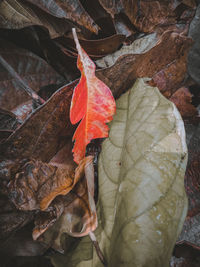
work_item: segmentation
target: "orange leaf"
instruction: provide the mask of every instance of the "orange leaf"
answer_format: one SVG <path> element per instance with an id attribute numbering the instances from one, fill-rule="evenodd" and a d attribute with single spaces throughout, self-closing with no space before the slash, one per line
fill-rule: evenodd
<path id="1" fill-rule="evenodd" d="M 84 50 L 81 47 L 78 40 L 75 29 L 73 29 L 74 38 L 78 52 L 77 66 L 81 72 L 81 78 L 79 83 L 74 90 L 71 104 L 70 113 L 70 119 L 72 124 L 75 124 L 81 120 L 81 121 L 76 130 L 73 137 L 73 142 L 75 139 L 75 144 L 73 149 L 74 157 L 74 161 L 78 163 L 84 158 L 87 144 L 93 139 L 98 138 L 103 138 L 108 136 L 108 131 L 109 129 L 106 123 L 110 122 L 112 119 L 116 109 L 115 101 L 113 96 L 109 88 L 100 80 L 95 76 L 95 65 Z"/>

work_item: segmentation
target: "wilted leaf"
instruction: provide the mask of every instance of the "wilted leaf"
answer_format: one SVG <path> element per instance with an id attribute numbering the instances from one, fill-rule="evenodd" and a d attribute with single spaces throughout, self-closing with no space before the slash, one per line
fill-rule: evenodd
<path id="1" fill-rule="evenodd" d="M 158 40 L 155 46 L 143 54 L 133 54 L 123 55 L 118 59 L 114 65 L 104 69 L 97 71 L 96 75 L 100 79 L 107 84 L 112 91 L 115 97 L 119 96 L 123 92 L 130 87 L 133 82 L 135 78 L 142 77 L 151 77 L 158 72 L 178 58 L 189 49 L 192 41 L 191 39 L 179 33 L 171 31 L 165 31 L 162 35 Z M 168 53 L 165 52 L 168 51 Z"/>
<path id="2" fill-rule="evenodd" d="M 77 164 L 84 158 L 87 144 L 89 144 L 92 139 L 108 137 L 108 126 L 105 124 L 111 121 L 116 108 L 115 105 L 115 101 L 111 92 L 109 88 L 100 80 L 95 76 L 95 65 L 84 50 L 80 46 L 75 30 L 74 32 L 74 36 L 78 53 L 78 58 L 77 65 L 81 72 L 81 78 L 79 83 L 74 90 L 71 103 L 70 114 L 70 120 L 72 124 L 76 124 L 81 120 L 73 136 L 73 140 L 75 143 L 73 149 L 74 156 L 74 160 Z"/>
<path id="3" fill-rule="evenodd" d="M 50 66 L 42 59 L 27 50 L 18 47 L 6 41 L 1 40 L 0 45 L 0 53 L 5 60 L 9 63 L 29 87 L 33 89 L 37 93 L 41 87 L 51 84 L 63 82 L 63 78 Z M 10 110 L 27 100 L 31 98 L 24 92 L 18 83 L 17 79 L 14 79 L 0 64 L 0 85 L 1 89 L 0 96 L 0 106 Z"/>
<path id="4" fill-rule="evenodd" d="M 69 118 L 70 100 L 71 102 L 72 91 L 74 87 L 77 83 L 75 80 L 74 82 L 65 86 L 61 88 L 55 93 L 51 97 L 48 101 L 32 113 L 22 125 L 10 136 L 6 142 L 0 145 L 0 150 L 2 151 L 0 157 L 4 159 L 25 159 L 34 158 L 42 161 L 47 162 L 52 159 L 62 146 L 66 142 L 67 138 L 71 138 L 73 131 L 73 129 L 70 123 Z"/>
<path id="5" fill-rule="evenodd" d="M 0 17 L 1 15 L 0 24 L 0 28 L 13 29 L 20 29 L 29 26 L 36 25 L 44 27 L 48 30 L 52 38 L 55 38 L 59 36 L 64 34 L 65 32 L 70 31 L 72 27 L 72 23 L 66 20 L 59 18 L 54 17 L 40 9 L 38 7 L 28 3 L 27 1 L 17 0 L 4 0 L 0 2 Z"/>
<path id="6" fill-rule="evenodd" d="M 145 80 L 139 79 L 132 88 L 117 101 L 117 113 L 110 125 L 109 137 L 103 143 L 99 161 L 99 194 L 98 211 L 100 215 L 99 220 L 99 226 L 95 232 L 101 248 L 108 262 L 108 267 L 121 266 L 127 267 L 158 266 L 168 266 L 174 244 L 182 226 L 186 214 L 187 204 L 183 180 L 187 159 L 187 152 L 183 122 L 175 106 L 163 97 L 158 90 L 145 84 Z M 74 252 L 61 256 L 53 256 L 52 261 L 55 267 L 72 266 L 96 266 L 102 266 L 96 254 L 92 252 L 91 246 L 87 243 L 87 239 L 83 238 Z"/>

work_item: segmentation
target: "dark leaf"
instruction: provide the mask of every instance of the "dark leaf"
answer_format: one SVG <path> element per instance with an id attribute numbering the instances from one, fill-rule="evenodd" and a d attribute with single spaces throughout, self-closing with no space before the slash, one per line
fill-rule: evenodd
<path id="1" fill-rule="evenodd" d="M 78 0 L 36 0 L 38 1 L 32 0 L 27 0 L 25 1 L 30 2 L 35 5 L 52 15 L 59 18 L 63 18 L 71 20 L 76 23 L 82 26 L 83 26 L 92 32 L 97 33 L 98 31 L 98 27 L 92 19 L 88 14 L 86 10 L 83 7 L 80 1 Z"/>
<path id="2" fill-rule="evenodd" d="M 183 55 L 180 55 L 180 56 L 157 73 L 153 75 L 152 79 L 153 85 L 158 87 L 161 92 L 168 98 L 179 88 L 181 87 L 183 83 L 186 76 L 187 70 L 187 61 L 188 49 L 185 49 L 185 51 L 183 51 Z"/>
<path id="3" fill-rule="evenodd" d="M 125 39 L 125 37 L 124 35 L 116 34 L 118 35 L 113 35 L 109 37 L 103 39 L 93 40 L 87 40 L 79 39 L 80 43 L 82 47 L 86 52 L 89 56 L 94 57 L 100 57 L 113 53 L 118 49 Z M 55 40 L 55 41 L 60 44 L 65 48 L 69 50 L 70 52 L 70 48 L 74 50 L 76 49 L 75 44 L 73 39 L 68 37 L 61 37 Z"/>
<path id="4" fill-rule="evenodd" d="M 102 6 L 110 13 L 113 18 L 118 14 L 123 13 L 127 16 L 129 20 L 134 26 L 138 31 L 145 32 L 152 32 L 157 27 L 163 25 L 175 24 L 177 19 L 177 15 L 175 10 L 180 3 L 184 1 L 178 1 L 178 4 L 174 6 L 170 1 L 153 1 L 141 0 L 139 1 L 135 0 L 127 1 L 123 0 L 118 2 L 112 0 L 108 1 L 104 0 L 99 0 Z M 195 4 L 193 0 L 193 4 L 190 3 L 188 8 L 187 3 L 184 7 L 184 9 L 181 9 L 182 13 L 185 9 L 195 8 Z M 181 14 L 178 15 L 181 16 Z"/>
<path id="5" fill-rule="evenodd" d="M 200 84 L 200 22 L 199 18 L 200 14 L 200 3 L 196 10 L 196 14 L 193 20 L 190 25 L 189 34 L 189 35 L 194 41 L 194 43 L 191 49 L 190 50 L 188 57 L 188 71 L 191 77 L 199 84 Z"/>
<path id="6" fill-rule="evenodd" d="M 70 31 L 72 27 L 72 23 L 62 18 L 55 17 L 45 12 L 41 9 L 31 4 L 27 1 L 17 0 L 5 0 L 0 3 L 0 17 L 1 15 L 0 24 L 0 28 L 13 29 L 20 29 L 29 26 L 36 25 L 41 26 L 48 29 L 49 33 L 52 38 L 55 38 L 63 34 L 68 31 Z"/>
<path id="7" fill-rule="evenodd" d="M 161 70 L 167 65 L 171 63 L 178 58 L 187 51 L 191 44 L 191 39 L 179 33 L 174 32 L 170 31 L 166 31 L 158 40 L 155 46 L 146 52 L 142 54 L 125 54 L 120 56 L 117 60 L 115 64 L 107 68 L 97 71 L 96 75 L 100 79 L 106 83 L 112 90 L 114 95 L 118 96 L 128 88 L 135 78 L 140 77 L 151 77 L 157 73 Z M 168 53 L 164 52 L 168 50 Z"/>
<path id="8" fill-rule="evenodd" d="M 37 93 L 41 87 L 50 84 L 56 83 L 63 82 L 63 78 L 51 67 L 42 59 L 32 53 L 28 51 L 15 46 L 1 39 L 0 48 L 0 53 L 6 62 L 11 65 L 18 74 L 29 86 L 31 88 Z M 0 104 L 2 108 L 6 108 L 10 110 L 14 108 L 28 99 L 30 99 L 18 83 L 18 80 L 13 78 L 1 65 L 0 68 L 0 84 L 1 88 L 0 95 Z"/>
<path id="9" fill-rule="evenodd" d="M 178 240 L 177 244 L 188 244 L 193 247 L 200 250 L 200 223 L 199 225 L 200 217 L 200 192 L 199 188 L 200 182 L 200 167 L 199 163 L 200 153 L 200 125 L 190 127 L 192 126 L 190 124 L 186 124 L 186 133 L 188 133 L 188 147 L 189 157 L 188 164 L 185 177 L 185 184 L 189 202 L 189 207 L 187 216 L 183 226 L 183 228 Z"/>
<path id="10" fill-rule="evenodd" d="M 0 238 L 1 242 L 5 240 L 14 232 L 29 222 L 33 219 L 33 213 L 31 212 L 18 211 L 9 201 L 7 197 L 5 196 L 0 195 Z M 2 244 L 0 244 L 0 249 L 1 251 Z"/>
<path id="11" fill-rule="evenodd" d="M 9 130 L 13 131 L 14 130 L 20 125 L 20 121 L 17 118 L 12 112 L 5 110 L 1 108 L 0 109 L 0 130 Z"/>
<path id="12" fill-rule="evenodd" d="M 52 96 L 49 100 L 28 117 L 26 121 L 10 136 L 6 142 L 0 145 L 1 155 L 2 158 L 15 159 L 34 158 L 42 161 L 47 162 L 57 153 L 69 136 L 70 140 L 73 132 L 73 128 L 70 123 L 69 118 L 69 111 L 71 98 L 73 89 L 77 82 L 76 81 L 63 87 L 54 94 Z"/>

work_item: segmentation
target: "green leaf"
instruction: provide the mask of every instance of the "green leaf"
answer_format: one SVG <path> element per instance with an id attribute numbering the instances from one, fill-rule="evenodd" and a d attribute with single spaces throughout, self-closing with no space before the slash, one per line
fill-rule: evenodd
<path id="1" fill-rule="evenodd" d="M 95 233 L 100 246 L 108 262 L 108 267 L 153 267 L 168 266 L 174 244 L 182 227 L 187 210 L 187 201 L 184 186 L 184 176 L 187 160 L 187 152 L 183 122 L 175 106 L 159 93 L 158 88 L 150 87 L 145 83 L 146 79 L 138 79 L 132 88 L 117 101 L 117 113 L 110 125 L 109 137 L 103 143 L 102 149 L 99 160 L 99 192 L 98 211 L 99 225 Z M 83 267 L 101 267 L 102 265 L 99 260 L 87 237 L 82 239 L 75 250 L 62 256 L 53 256 L 52 263 L 58 267 L 70 266 Z"/>

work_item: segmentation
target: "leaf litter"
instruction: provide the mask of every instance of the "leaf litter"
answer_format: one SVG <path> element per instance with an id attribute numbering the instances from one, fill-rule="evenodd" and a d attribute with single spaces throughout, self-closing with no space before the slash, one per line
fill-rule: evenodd
<path id="1" fill-rule="evenodd" d="M 108 261 L 110 266 L 134 264 L 144 266 L 146 261 L 149 266 L 169 264 L 174 244 L 184 218 L 184 195 L 174 194 L 173 201 L 180 207 L 176 226 L 169 223 L 173 230 L 174 238 L 166 233 L 162 220 L 157 222 L 154 236 L 154 221 L 148 220 L 149 210 L 144 208 L 145 214 L 134 217 L 137 227 L 144 219 L 149 221 L 141 227 L 140 239 L 136 239 L 130 233 L 138 233 L 138 231 L 127 230 L 131 237 L 126 241 L 126 221 L 132 213 L 135 216 L 135 207 L 128 199 L 128 191 L 136 197 L 138 189 L 145 191 L 137 199 L 141 205 L 149 203 L 141 198 L 146 192 L 147 177 L 140 187 L 133 191 L 119 179 L 119 191 L 114 190 L 117 195 L 116 208 L 112 207 L 113 196 L 110 191 L 104 195 L 110 188 L 108 178 L 104 183 L 100 182 L 112 171 L 109 176 L 118 177 L 116 173 L 131 164 L 128 153 L 124 160 L 116 161 L 114 167 L 105 169 L 102 176 L 101 164 L 105 153 L 109 152 L 108 160 L 104 163 L 105 166 L 114 159 L 114 150 L 103 152 L 105 144 L 113 138 L 120 138 L 122 131 L 111 130 L 115 120 L 108 125 L 111 129 L 108 139 L 103 142 L 99 160 L 93 158 L 96 152 L 91 152 L 89 177 L 84 170 L 78 181 L 68 193 L 64 195 L 67 177 L 68 172 L 72 186 L 74 178 L 74 172 L 77 166 L 73 161 L 71 138 L 76 128 L 70 124 L 69 117 L 70 102 L 73 90 L 78 81 L 73 82 L 61 88 L 51 96 L 50 87 L 45 88 L 49 99 L 42 105 L 37 107 L 30 101 L 26 103 L 21 90 L 16 104 L 15 102 L 16 85 L 10 78 L 13 94 L 7 94 L 9 86 L 5 86 L 3 103 L 9 107 L 10 111 L 4 109 L 3 114 L 7 114 L 2 121 L 1 168 L 0 174 L 1 180 L 1 229 L 3 243 L 0 247 L 0 255 L 7 248 L 12 250 L 14 255 L 26 255 L 25 248 L 17 251 L 12 245 L 12 240 L 18 240 L 20 233 L 33 230 L 33 238 L 38 240 L 29 255 L 37 256 L 40 249 L 39 244 L 45 244 L 46 251 L 50 246 L 64 255 L 56 254 L 50 258 L 54 266 L 101 266 L 99 256 L 103 262 Z M 51 5 L 29 1 L 23 2 L 24 10 L 19 10 L 18 17 L 6 17 L 10 30 L 3 30 L 3 37 L 12 40 L 13 46 L 8 45 L 10 56 L 17 49 L 26 48 L 28 54 L 30 45 L 25 37 L 23 45 L 14 38 L 17 19 L 22 30 L 17 30 L 23 37 L 23 26 L 32 25 L 31 32 L 36 34 L 40 49 L 33 50 L 38 56 L 37 61 L 41 62 L 41 54 L 46 61 L 47 72 L 42 76 L 42 72 L 35 67 L 36 77 L 43 79 L 36 81 L 31 73 L 26 82 L 33 81 L 31 88 L 40 94 L 42 85 L 49 85 L 49 78 L 53 77 L 52 83 L 60 83 L 65 78 L 67 83 L 76 79 L 74 60 L 77 54 L 70 33 L 74 22 L 80 24 L 75 26 L 85 49 L 94 60 L 105 55 L 101 49 L 108 48 L 108 55 L 117 49 L 116 58 L 113 54 L 99 60 L 104 63 L 97 68 L 96 75 L 110 88 L 115 98 L 122 98 L 137 78 L 152 77 L 143 88 L 157 86 L 162 93 L 176 104 L 185 121 L 187 138 L 192 140 L 198 121 L 198 90 L 196 70 L 193 64 L 189 66 L 189 77 L 187 71 L 188 50 L 190 59 L 195 54 L 197 43 L 190 49 L 192 42 L 188 35 L 188 30 L 190 25 L 190 35 L 195 41 L 195 20 L 190 24 L 195 12 L 196 6 L 195 1 L 174 1 L 159 3 L 155 1 L 136 1 L 131 12 L 129 7 L 132 3 L 121 1 L 117 7 L 114 2 L 109 8 L 104 1 L 100 1 L 101 7 L 95 3 L 76 1 L 75 5 L 83 7 L 75 9 L 76 16 L 69 12 L 73 21 L 62 17 L 70 2 L 66 0 L 63 7 L 59 1 L 50 1 Z M 195 149 L 191 147 L 189 154 L 189 166 L 186 175 L 186 190 L 189 197 L 189 210 L 182 233 L 175 248 L 171 266 L 186 266 L 183 264 L 195 264 L 191 254 L 198 258 L 198 234 L 193 238 L 191 233 L 198 229 L 198 223 L 190 224 L 198 212 L 198 187 L 193 187 L 197 178 L 196 163 Z M 153 251 L 152 246 L 161 231 L 163 238 L 161 244 L 170 243 L 170 248 L 162 255 L 162 245 Z M 98 35 L 94 35 L 98 27 L 106 24 L 96 20 L 92 10 L 93 6 L 98 7 L 100 20 L 109 21 L 110 25 L 106 30 L 99 28 Z M 137 157 L 140 151 L 139 147 L 144 147 L 143 154 L 150 153 L 140 141 L 143 138 L 137 136 L 133 157 Z M 90 234 L 99 255 L 93 253 L 93 246 L 87 237 L 79 237 L 95 230 L 96 239 Z M 15 71 L 24 79 L 24 74 L 11 57 L 10 65 L 14 64 Z M 61 38 L 64 32 L 67 37 L 63 37 L 61 45 L 55 46 L 50 38 Z M 28 21 L 20 21 L 20 13 L 29 11 Z M 175 142 L 171 134 L 158 149 L 164 149 L 169 140 Z M 133 124 L 142 121 L 145 116 L 138 112 Z M 144 245 L 154 256 L 149 258 L 143 255 Z M 143 240 L 141 235 L 148 236 L 151 241 L 138 244 L 137 240 Z M 153 186 L 157 177 L 162 177 L 163 172 L 159 175 L 155 168 L 155 176 L 149 187 Z M 93 159 L 98 169 L 98 185 L 95 171 L 92 166 Z M 180 162 L 186 160 L 179 148 L 173 156 L 183 155 Z M 97 198 L 96 186 L 98 188 L 97 215 L 93 197 Z M 166 221 L 170 222 L 170 215 L 173 210 L 168 207 Z M 167 203 L 167 193 L 157 205 Z M 138 176 L 135 182 L 137 184 L 145 173 L 139 174 L 137 169 Z M 9 0 L 3 2 L 9 15 Z M 85 14 L 82 21 L 76 19 L 80 16 L 79 10 Z M 125 35 L 126 39 L 115 36 L 115 32 Z M 153 135 L 156 139 L 159 133 L 164 134 L 165 128 Z M 25 206 L 34 210 L 26 211 L 19 210 Z M 16 8 L 21 1 L 10 3 Z M 124 248 L 133 249 L 133 253 L 129 254 Z M 149 101 L 146 101 L 146 109 L 149 114 Z M 154 129 L 149 126 L 143 132 L 150 131 Z M 195 215 L 190 211 L 195 204 Z M 52 65 L 60 75 L 52 69 L 48 72 Z M 159 190 L 164 193 L 164 187 L 160 186 Z M 89 25 L 92 20 L 96 22 L 93 26 Z M 25 71 L 29 75 L 28 63 Z M 117 110 L 117 116 L 124 111 Z M 94 186 L 88 184 L 91 178 Z M 123 197 L 123 192 L 127 192 L 127 197 Z M 160 112 L 159 116 L 163 117 L 165 113 Z M 199 58 L 195 56 L 196 66 Z M 180 188 L 184 194 L 183 183 Z M 44 210 L 39 209 L 42 202 Z M 177 176 L 182 184 L 181 175 Z M 94 140 L 91 145 L 100 142 Z M 151 226 L 151 232 L 145 226 Z M 30 235 L 23 240 L 30 240 Z M 116 45 L 112 42 L 116 37 Z M 36 190 L 37 184 L 42 186 Z M 123 43 L 123 49 L 118 47 Z M 45 189 L 50 195 L 45 195 Z M 22 264 L 16 259 L 16 264 Z M 0 22 L 1 27 L 6 26 Z M 47 21 L 41 20 L 42 16 Z M 182 127 L 179 122 L 177 127 Z M 34 243 L 29 243 L 32 248 Z M 93 47 L 96 41 L 97 47 Z M 96 230 L 98 216 L 98 226 Z"/>

